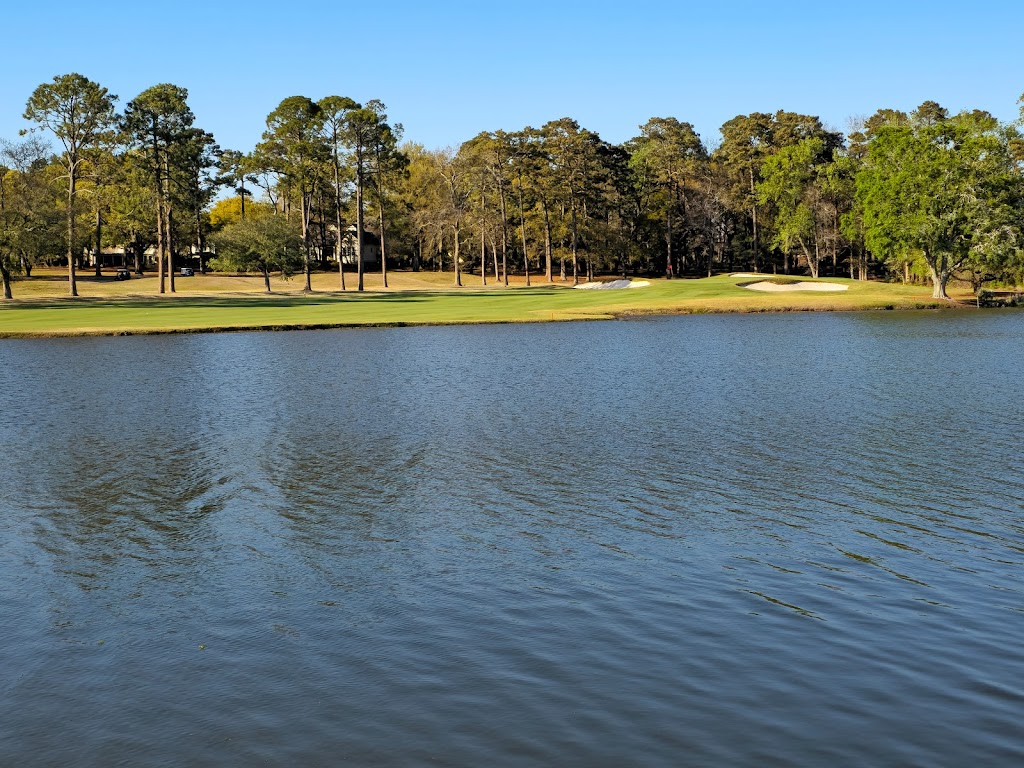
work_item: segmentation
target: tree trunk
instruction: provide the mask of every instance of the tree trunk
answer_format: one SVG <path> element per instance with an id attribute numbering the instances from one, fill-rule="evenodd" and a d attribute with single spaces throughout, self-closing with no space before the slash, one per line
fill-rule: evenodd
<path id="1" fill-rule="evenodd" d="M 947 283 L 951 276 L 952 271 L 949 267 L 949 263 L 945 253 L 934 257 L 927 247 L 924 251 L 925 260 L 929 267 L 930 274 L 933 284 L 933 291 L 932 298 L 949 300 L 949 297 L 946 290 Z"/>
<path id="2" fill-rule="evenodd" d="M 494 277 L 495 284 L 500 281 L 499 273 L 498 254 L 496 245 L 492 239 L 491 248 L 492 254 Z"/>
<path id="3" fill-rule="evenodd" d="M 388 288 L 386 262 L 385 229 L 384 209 L 382 199 L 379 193 L 378 198 L 378 215 L 380 246 L 380 252 L 382 283 L 384 288 Z"/>
<path id="4" fill-rule="evenodd" d="M 174 249 L 173 226 L 173 217 L 170 202 L 168 201 L 166 213 L 167 219 L 167 234 L 166 238 L 167 246 L 167 267 L 169 286 L 170 293 L 176 293 L 174 267 Z"/>
<path id="5" fill-rule="evenodd" d="M 346 288 L 344 266 L 344 258 L 342 250 L 342 240 L 339 227 L 339 233 L 336 239 L 335 249 L 338 261 L 340 282 L 340 289 L 345 292 Z"/>
<path id="6" fill-rule="evenodd" d="M 264 278 L 266 292 L 271 294 L 271 288 L 269 266 L 264 263 L 262 270 Z"/>
<path id="7" fill-rule="evenodd" d="M 164 150 L 163 159 L 163 182 L 164 186 L 163 199 L 163 207 L 165 220 L 164 225 L 164 239 L 166 259 L 166 268 L 170 293 L 176 292 L 174 272 L 174 246 L 172 205 L 170 192 L 171 188 L 171 172 L 168 151 Z"/>
<path id="8" fill-rule="evenodd" d="M 521 237 L 523 252 L 524 263 L 525 283 L 528 288 L 530 285 L 530 276 L 527 241 L 525 226 L 525 214 L 522 193 L 522 183 L 520 178 L 518 194 L 519 199 L 521 226 Z"/>
<path id="9" fill-rule="evenodd" d="M 553 254 L 550 219 L 548 207 L 546 201 L 542 201 L 545 229 L 545 275 L 547 283 L 553 283 L 553 278 L 552 264 Z"/>
<path id="10" fill-rule="evenodd" d="M 756 204 L 752 204 L 751 212 L 752 218 L 753 254 L 753 271 L 757 274 L 759 267 L 758 229 L 757 222 L 757 215 Z M 755 187 L 753 165 L 750 165 L 750 186 L 751 194 L 755 195 Z"/>
<path id="11" fill-rule="evenodd" d="M 326 217 L 320 215 L 318 223 L 318 227 L 320 235 L 318 246 L 318 267 L 326 270 L 327 266 L 326 248 L 327 236 L 327 230 Z M 319 211 L 324 211 L 326 206 L 324 205 L 323 194 L 322 190 L 318 192 L 318 199 L 317 206 Z"/>
<path id="12" fill-rule="evenodd" d="M 578 262 L 578 226 L 575 202 L 575 198 L 571 202 L 572 241 L 572 255 L 573 285 L 579 285 Z"/>
<path id="13" fill-rule="evenodd" d="M 835 227 L 833 231 L 832 248 L 832 269 L 833 275 L 838 275 L 838 259 L 839 245 L 838 222 L 838 211 L 836 212 Z"/>
<path id="14" fill-rule="evenodd" d="M 948 271 L 942 270 L 937 270 L 933 267 L 929 267 L 933 284 L 933 289 L 932 298 L 949 300 L 950 298 L 947 293 L 947 285 L 950 275 Z"/>
<path id="15" fill-rule="evenodd" d="M 501 266 L 504 285 L 508 287 L 507 254 L 507 215 L 506 202 L 503 184 L 499 182 L 499 193 L 502 222 L 502 241 L 501 245 L 502 255 Z"/>
<path id="16" fill-rule="evenodd" d="M 458 226 L 454 226 L 454 259 L 455 281 L 455 285 L 462 288 L 461 277 L 460 252 L 460 231 Z"/>
<path id="17" fill-rule="evenodd" d="M 819 275 L 819 264 L 817 256 L 817 242 L 815 245 L 815 252 L 813 256 L 802 237 L 798 237 L 797 239 L 805 256 L 812 278 L 817 279 Z"/>
<path id="18" fill-rule="evenodd" d="M 0 264 L 0 278 L 2 278 L 3 288 L 3 295 L 5 299 L 12 299 L 12 294 L 11 287 L 12 277 L 10 272 L 4 265 Z"/>
<path id="19" fill-rule="evenodd" d="M 684 192 L 685 178 L 675 187 L 678 191 L 676 195 L 679 201 L 680 207 L 680 218 L 682 227 L 681 236 L 681 246 L 676 252 L 675 256 L 676 260 L 673 266 L 674 275 L 680 276 L 688 267 L 688 254 L 693 257 L 694 269 L 696 269 L 696 259 L 695 255 L 690 248 L 686 227 L 687 217 L 686 197 Z"/>
<path id="20" fill-rule="evenodd" d="M 304 186 L 300 190 L 300 211 L 302 232 L 301 232 L 303 256 L 304 286 L 303 290 L 306 294 L 312 291 L 311 284 L 311 268 L 309 238 L 309 228 L 310 210 L 312 201 Z"/>
<path id="21" fill-rule="evenodd" d="M 197 229 L 197 243 L 200 274 L 206 274 L 204 257 L 205 247 L 205 240 L 202 223 L 202 211 L 201 207 L 197 205 L 195 212 Z"/>
<path id="22" fill-rule="evenodd" d="M 666 219 L 666 242 L 667 248 L 666 267 L 665 274 L 667 279 L 672 279 L 673 275 L 673 254 L 672 250 L 673 232 L 673 225 L 670 205 Z"/>
<path id="23" fill-rule="evenodd" d="M 337 151 L 333 152 L 334 172 L 334 177 L 336 198 L 335 202 L 336 224 L 336 235 L 335 250 L 339 267 L 340 287 L 342 291 L 346 291 L 342 246 L 342 239 L 343 235 L 342 228 L 341 201 L 340 169 L 337 157 Z"/>
<path id="24" fill-rule="evenodd" d="M 161 192 L 161 196 L 158 200 L 157 245 L 158 276 L 159 278 L 159 293 L 162 294 L 166 292 L 165 261 L 165 253 L 166 247 L 164 231 L 165 220 L 164 215 L 164 206 Z"/>
<path id="25" fill-rule="evenodd" d="M 68 217 L 67 224 L 68 242 L 67 253 L 69 272 L 69 283 L 70 295 L 74 297 L 78 296 L 76 280 L 74 251 L 75 235 L 75 224 L 74 205 L 76 197 L 77 177 L 77 168 L 73 159 L 71 165 L 72 169 L 69 175 L 68 202 Z"/>
<path id="26" fill-rule="evenodd" d="M 363 169 L 361 156 L 357 156 L 356 181 L 356 219 L 357 229 L 356 233 L 357 279 L 357 291 L 362 292 L 364 288 L 364 268 L 363 249 L 364 227 L 363 194 Z"/>
<path id="27" fill-rule="evenodd" d="M 102 213 L 99 207 L 97 207 L 95 219 L 95 277 L 100 278 L 102 275 Z"/>
<path id="28" fill-rule="evenodd" d="M 480 205 L 480 237 L 481 251 L 480 255 L 481 261 L 481 271 L 482 285 L 486 286 L 487 282 L 486 277 L 487 264 L 486 259 L 486 237 L 484 221 L 485 217 L 485 207 L 484 180 L 481 181 Z"/>
<path id="29" fill-rule="evenodd" d="M 481 263 L 481 271 L 482 285 L 487 286 L 486 270 L 487 266 L 486 261 L 486 244 L 485 233 L 482 224 L 483 219 L 481 217 L 481 226 L 480 241 L 481 249 L 480 253 Z M 481 194 L 481 200 L 484 198 Z"/>
<path id="30" fill-rule="evenodd" d="M 27 278 L 31 278 L 32 264 L 31 260 L 26 256 L 23 253 L 20 258 L 21 262 L 22 269 L 26 277 Z"/>

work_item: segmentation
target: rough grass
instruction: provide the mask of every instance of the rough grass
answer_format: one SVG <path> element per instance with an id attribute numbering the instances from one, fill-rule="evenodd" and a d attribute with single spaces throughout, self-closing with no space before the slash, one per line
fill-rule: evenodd
<path id="1" fill-rule="evenodd" d="M 110 277 L 82 276 L 79 299 L 66 298 L 66 280 L 61 271 L 52 270 L 14 284 L 15 299 L 0 304 L 0 336 L 27 336 L 150 333 L 282 328 L 560 321 L 654 314 L 912 308 L 950 306 L 949 302 L 931 300 L 929 287 L 825 278 L 851 286 L 842 293 L 756 293 L 741 287 L 752 280 L 724 275 L 701 279 L 652 280 L 649 287 L 615 291 L 577 291 L 560 282 L 551 285 L 536 277 L 528 289 L 520 277 L 508 288 L 489 279 L 487 288 L 480 286 L 480 275 L 463 275 L 464 288 L 455 288 L 453 273 L 397 272 L 389 274 L 390 289 L 382 291 L 380 274 L 365 275 L 365 292 L 356 294 L 354 276 L 347 274 L 348 292 L 339 292 L 337 273 L 314 274 L 314 293 L 304 295 L 301 275 L 289 281 L 272 278 L 273 294 L 265 294 L 261 276 L 208 275 L 177 279 L 177 294 L 159 296 L 155 275 L 119 282 Z"/>

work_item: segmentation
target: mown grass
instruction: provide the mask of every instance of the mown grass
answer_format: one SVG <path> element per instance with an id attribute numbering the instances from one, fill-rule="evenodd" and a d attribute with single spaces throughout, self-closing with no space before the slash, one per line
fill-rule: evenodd
<path id="1" fill-rule="evenodd" d="M 275 277 L 272 294 L 263 293 L 262 277 L 211 275 L 177 279 L 178 294 L 156 295 L 156 278 L 151 276 L 123 282 L 85 277 L 79 287 L 79 299 L 65 298 L 66 285 L 57 274 L 42 274 L 15 284 L 16 299 L 0 305 L 0 336 L 115 334 L 287 328 L 556 321 L 611 318 L 619 316 L 684 313 L 819 310 L 852 310 L 949 306 L 949 302 L 934 302 L 927 287 L 827 278 L 850 286 L 847 291 L 832 293 L 808 292 L 760 293 L 744 289 L 751 277 L 719 276 L 701 279 L 653 280 L 648 287 L 613 291 L 578 291 L 558 282 L 552 286 L 534 278 L 533 287 L 523 287 L 521 278 L 508 288 L 492 283 L 482 288 L 479 275 L 464 275 L 465 288 L 453 288 L 451 273 L 390 273 L 390 290 L 380 290 L 380 275 L 367 275 L 364 293 L 353 292 L 354 279 L 349 279 L 349 292 L 339 292 L 337 274 L 316 274 L 313 294 L 303 294 L 301 277 L 285 282 Z"/>

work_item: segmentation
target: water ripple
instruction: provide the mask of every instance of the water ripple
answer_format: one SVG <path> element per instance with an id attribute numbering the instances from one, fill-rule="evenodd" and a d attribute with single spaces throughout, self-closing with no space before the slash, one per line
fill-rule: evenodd
<path id="1" fill-rule="evenodd" d="M 448 765 L 947 765 L 1020 763 L 1024 612 L 1024 459 L 1017 445 L 1024 421 L 1019 392 L 1024 356 L 1024 314 L 951 312 L 678 318 L 568 326 L 463 328 L 18 342 L 0 344 L 0 404 L 10 417 L 0 429 L 5 462 L 1 464 L 0 763 L 23 765 L 443 764 Z"/>

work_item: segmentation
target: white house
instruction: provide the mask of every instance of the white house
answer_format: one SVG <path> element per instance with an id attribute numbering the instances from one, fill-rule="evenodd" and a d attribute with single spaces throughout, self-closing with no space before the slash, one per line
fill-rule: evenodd
<path id="1" fill-rule="evenodd" d="M 341 259 L 345 265 L 357 265 L 356 241 L 356 225 L 350 225 L 344 229 L 341 241 Z M 378 236 L 364 229 L 363 236 L 363 266 L 380 264 L 380 241 Z"/>

